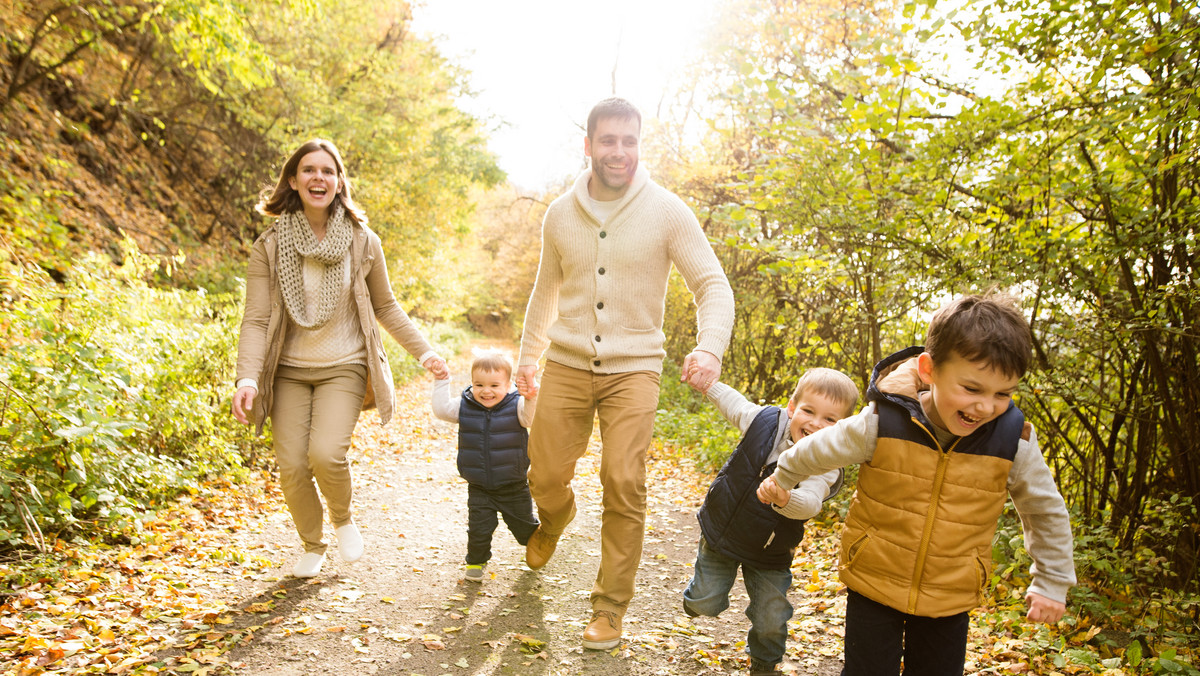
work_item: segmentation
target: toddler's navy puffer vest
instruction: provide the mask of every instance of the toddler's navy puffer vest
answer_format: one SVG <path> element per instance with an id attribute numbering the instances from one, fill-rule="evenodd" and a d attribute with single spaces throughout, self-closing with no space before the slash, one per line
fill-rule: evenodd
<path id="1" fill-rule="evenodd" d="M 470 483 L 489 489 L 527 480 L 529 461 L 527 453 L 528 431 L 520 423 L 518 412 L 519 393 L 510 391 L 501 402 L 489 409 L 476 402 L 469 386 L 462 394 L 459 413 L 459 431 L 457 464 L 460 475 Z"/>

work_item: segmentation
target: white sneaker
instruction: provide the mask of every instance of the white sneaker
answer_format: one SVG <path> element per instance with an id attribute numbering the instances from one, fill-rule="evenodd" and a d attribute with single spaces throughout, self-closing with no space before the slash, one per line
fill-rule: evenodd
<path id="1" fill-rule="evenodd" d="M 351 523 L 337 528 L 336 533 L 340 555 L 343 561 L 348 562 L 354 562 L 360 559 L 364 552 L 364 544 L 360 533 L 355 524 Z"/>
<path id="2" fill-rule="evenodd" d="M 314 577 L 319 573 L 323 563 L 324 555 L 307 551 L 297 562 L 293 567 L 292 574 L 298 578 L 309 578 Z"/>

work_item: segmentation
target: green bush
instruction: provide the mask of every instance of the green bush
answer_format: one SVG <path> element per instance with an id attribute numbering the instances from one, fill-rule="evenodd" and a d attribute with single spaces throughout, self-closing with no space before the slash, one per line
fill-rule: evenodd
<path id="1" fill-rule="evenodd" d="M 411 319 L 440 356 L 448 360 L 461 352 L 472 338 L 472 334 L 468 329 L 445 323 L 428 324 L 415 317 Z M 385 331 L 381 329 L 385 349 L 393 376 L 396 386 L 422 376 L 427 371 Z"/>
<path id="2" fill-rule="evenodd" d="M 1154 543 L 1170 542 L 1180 528 L 1195 522 L 1195 509 L 1187 499 L 1173 496 L 1156 505 L 1157 523 L 1148 524 L 1132 547 L 1124 546 L 1104 523 L 1089 524 L 1072 517 L 1075 565 L 1079 584 L 1071 589 L 1065 623 L 1105 627 L 1088 642 L 1096 660 L 1117 660 L 1131 669 L 1130 673 L 1149 674 L 1165 673 L 1200 674 L 1174 647 L 1188 647 L 1194 633 L 1195 618 L 1200 610 L 1200 597 L 1190 585 L 1180 585 L 1170 557 L 1154 550 Z M 1025 547 L 1020 520 L 1011 508 L 1002 517 L 993 545 L 995 604 L 1021 607 L 1016 622 L 1023 616 L 1023 594 L 1030 581 L 1031 558 Z M 1087 663 L 1078 649 L 1063 652 L 1074 663 Z"/>
<path id="3" fill-rule="evenodd" d="M 714 472 L 720 468 L 736 447 L 741 435 L 738 429 L 727 422 L 715 406 L 685 383 L 679 382 L 680 372 L 679 365 L 667 361 L 661 378 L 660 395 L 654 434 L 657 440 L 672 447 L 691 450 L 698 471 Z"/>
<path id="4" fill-rule="evenodd" d="M 98 255 L 75 261 L 67 281 L 60 285 L 36 269 L 8 264 L 2 270 L 4 286 L 16 292 L 5 300 L 5 316 L 0 333 L 0 544 L 40 543 L 41 533 L 72 531 L 113 532 L 156 503 L 187 489 L 204 476 L 238 471 L 251 436 L 227 414 L 241 300 L 193 291 L 154 289 L 144 282 L 156 266 L 127 240 L 121 267 Z"/>

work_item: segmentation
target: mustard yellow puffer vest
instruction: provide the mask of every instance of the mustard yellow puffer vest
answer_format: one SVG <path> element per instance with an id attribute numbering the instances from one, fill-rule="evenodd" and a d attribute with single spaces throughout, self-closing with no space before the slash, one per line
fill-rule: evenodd
<path id="1" fill-rule="evenodd" d="M 950 447 L 942 450 L 920 405 L 917 394 L 923 386 L 916 372 L 916 361 L 923 348 L 913 347 L 890 356 L 875 367 L 867 397 L 879 414 L 878 441 L 871 461 L 860 465 L 857 487 L 846 521 L 839 558 L 840 578 L 849 588 L 877 602 L 906 613 L 926 617 L 946 617 L 978 607 L 992 569 L 991 542 L 1007 497 L 1007 480 L 1025 425 L 1023 413 L 1012 404 L 1005 413 L 967 437 L 958 438 Z"/>

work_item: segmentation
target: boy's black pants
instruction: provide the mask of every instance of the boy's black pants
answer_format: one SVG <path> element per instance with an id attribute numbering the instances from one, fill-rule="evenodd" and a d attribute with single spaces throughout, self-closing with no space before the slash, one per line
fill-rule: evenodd
<path id="1" fill-rule="evenodd" d="M 468 484 L 468 547 L 465 561 L 469 565 L 482 565 L 490 561 L 492 536 L 498 525 L 497 512 L 503 517 L 506 525 L 519 544 L 524 545 L 540 523 L 533 512 L 533 504 L 527 482 L 522 481 L 490 489 L 474 484 Z"/>
<path id="2" fill-rule="evenodd" d="M 901 674 L 901 659 L 905 676 L 963 676 L 970 615 L 966 611 L 947 617 L 933 618 L 907 614 L 871 600 L 852 590 L 848 590 L 845 632 L 845 665 L 841 676 L 893 676 Z"/>

